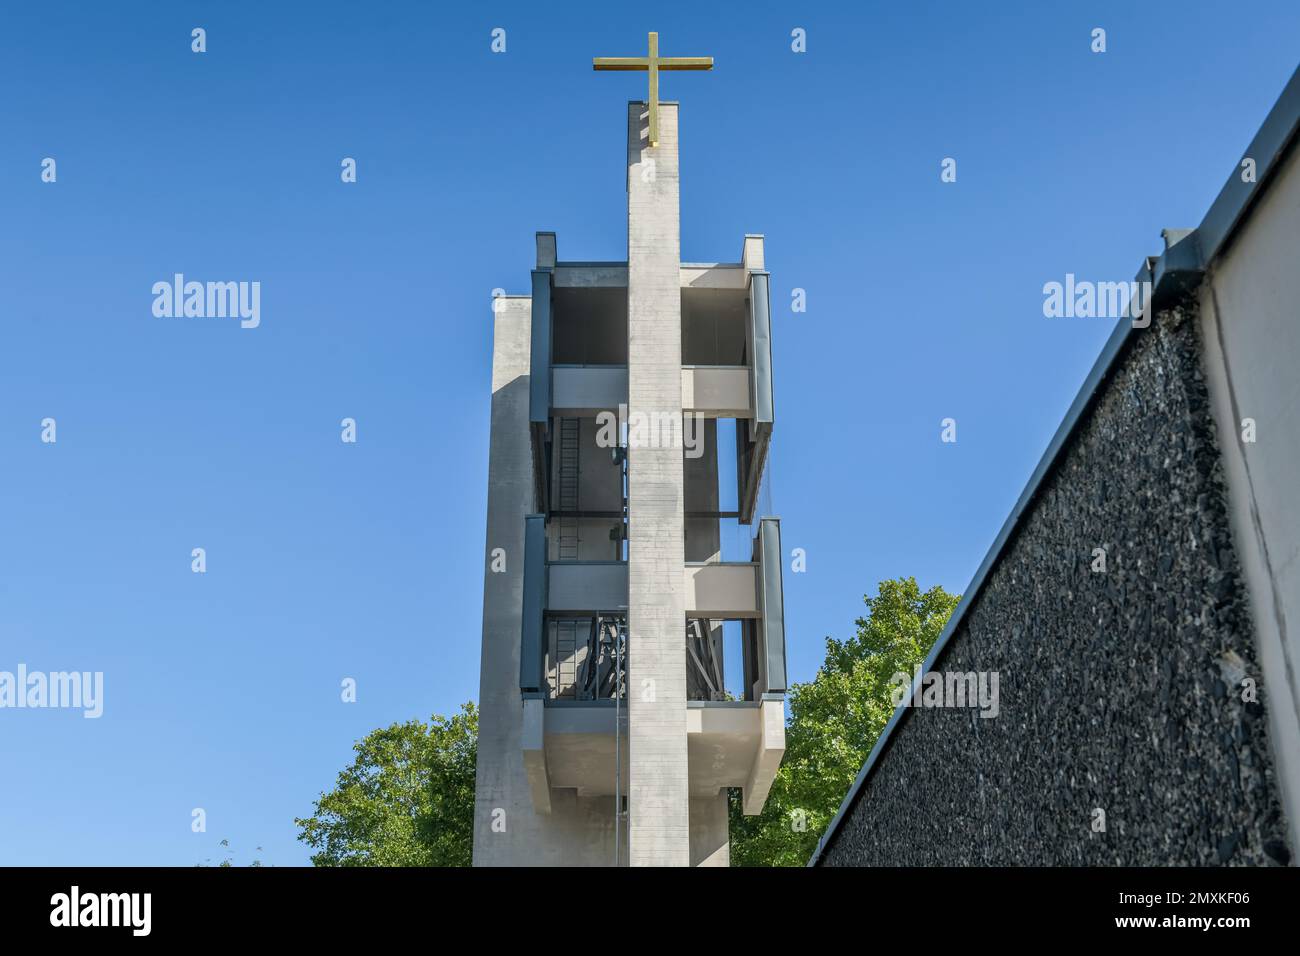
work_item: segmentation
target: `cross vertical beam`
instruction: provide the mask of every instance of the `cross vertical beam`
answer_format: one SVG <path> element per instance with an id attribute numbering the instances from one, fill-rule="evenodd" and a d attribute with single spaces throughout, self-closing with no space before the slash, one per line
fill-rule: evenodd
<path id="1" fill-rule="evenodd" d="M 650 32 L 648 42 L 649 118 L 649 141 L 651 147 L 657 147 L 659 140 L 658 105 L 659 73 L 658 40 L 658 32 Z"/>

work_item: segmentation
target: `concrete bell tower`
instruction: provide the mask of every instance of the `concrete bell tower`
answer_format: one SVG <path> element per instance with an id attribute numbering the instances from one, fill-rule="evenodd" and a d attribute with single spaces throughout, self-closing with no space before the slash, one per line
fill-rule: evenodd
<path id="1" fill-rule="evenodd" d="M 629 104 L 627 115 L 627 260 L 560 262 L 554 233 L 539 233 L 530 295 L 494 298 L 494 348 L 474 865 L 728 865 L 728 790 L 739 789 L 744 813 L 760 813 L 784 751 L 785 652 L 779 520 L 754 517 L 773 424 L 771 326 L 762 236 L 745 236 L 739 263 L 681 263 L 677 103 L 657 101 L 658 69 L 708 69 L 709 58 L 659 58 L 653 33 L 648 58 L 598 58 L 595 68 L 650 72 L 651 98 Z M 724 533 L 742 551 L 724 555 Z M 734 489 L 722 487 L 722 473 L 734 474 Z"/>

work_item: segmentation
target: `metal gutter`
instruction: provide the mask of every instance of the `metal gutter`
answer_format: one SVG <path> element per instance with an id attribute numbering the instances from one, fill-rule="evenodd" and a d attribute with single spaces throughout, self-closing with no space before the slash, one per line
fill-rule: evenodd
<path id="1" fill-rule="evenodd" d="M 931 671 L 962 623 L 967 611 L 977 600 L 984 583 L 1056 465 L 1058 459 L 1134 334 L 1148 327 L 1156 311 L 1196 288 L 1210 265 L 1225 251 L 1288 150 L 1294 145 L 1300 125 L 1300 68 L 1295 71 L 1244 155 L 1256 161 L 1256 183 L 1243 183 L 1239 163 L 1196 230 L 1163 230 L 1166 250 L 1159 258 L 1146 258 L 1135 278 L 1138 283 L 1151 282 L 1151 296 L 1142 313 L 1120 319 L 947 624 L 924 661 L 921 674 Z M 858 797 L 901 722 L 911 713 L 910 696 L 893 713 L 806 866 L 815 867 Z"/>
<path id="2" fill-rule="evenodd" d="M 1242 157 L 1255 160 L 1256 166 L 1256 183 L 1242 182 L 1240 162 L 1236 167 L 1197 230 L 1200 245 L 1205 254 L 1204 265 L 1210 264 L 1224 252 L 1264 187 L 1295 140 L 1300 114 L 1300 69 L 1296 70 Z"/>

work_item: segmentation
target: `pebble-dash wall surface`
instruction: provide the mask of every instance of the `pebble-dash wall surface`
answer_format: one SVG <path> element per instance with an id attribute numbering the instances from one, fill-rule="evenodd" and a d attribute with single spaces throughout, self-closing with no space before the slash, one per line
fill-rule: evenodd
<path id="1" fill-rule="evenodd" d="M 1230 536 L 1216 437 L 1200 364 L 1197 324 L 1187 310 L 1175 308 L 1132 337 L 989 576 L 934 669 L 942 671 L 998 671 L 1000 714 L 982 719 L 977 709 L 917 708 L 905 717 L 821 857 L 822 865 L 1194 865 L 1278 863 L 1288 860 L 1265 717 L 1268 700 L 1257 665 L 1247 600 Z M 1241 699 L 1246 677 L 1259 689 L 1256 703 Z M 1095 548 L 1106 551 L 1106 571 L 1093 571 Z"/>

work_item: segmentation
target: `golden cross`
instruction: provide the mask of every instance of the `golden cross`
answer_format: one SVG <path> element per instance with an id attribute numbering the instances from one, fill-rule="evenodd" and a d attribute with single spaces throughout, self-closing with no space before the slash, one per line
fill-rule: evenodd
<path id="1" fill-rule="evenodd" d="M 649 71 L 649 146 L 658 147 L 658 71 L 663 70 L 711 70 L 713 66 L 713 57 L 683 57 L 661 58 L 658 54 L 658 33 L 649 32 L 649 55 L 645 57 L 593 57 L 593 70 L 628 71 Z"/>

